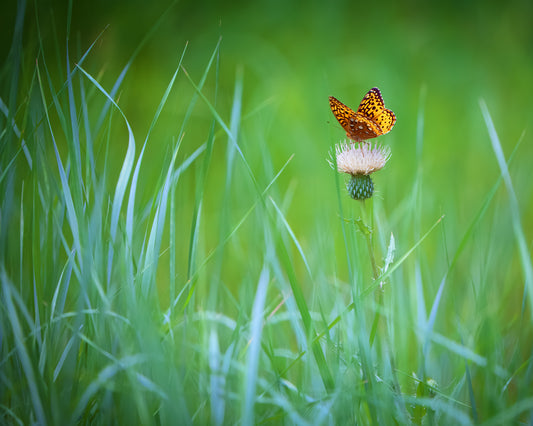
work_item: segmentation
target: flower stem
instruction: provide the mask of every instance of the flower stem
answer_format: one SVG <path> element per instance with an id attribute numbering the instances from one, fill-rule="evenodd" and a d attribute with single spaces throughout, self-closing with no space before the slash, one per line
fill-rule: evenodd
<path id="1" fill-rule="evenodd" d="M 375 258 L 373 248 L 373 223 L 369 223 L 366 210 L 366 205 L 365 201 L 362 201 L 362 209 L 363 223 L 365 224 L 369 231 L 364 233 L 371 263 L 373 272 L 373 277 L 375 281 L 379 275 L 379 270 Z M 372 221 L 373 213 L 371 205 L 371 210 L 370 215 Z"/>
<path id="2" fill-rule="evenodd" d="M 373 222 L 366 226 L 370 231 L 364 233 L 371 263 L 373 272 L 373 279 L 377 280 L 379 276 L 379 270 L 376 261 L 373 248 L 373 231 L 374 233 Z M 372 346 L 374 341 L 378 326 L 380 315 L 379 308 L 383 301 L 383 294 L 380 287 L 377 288 L 376 300 L 378 309 L 375 314 L 373 322 L 369 339 L 370 346 Z M 362 201 L 362 211 L 363 221 L 365 224 L 369 223 L 366 210 L 366 205 L 365 201 Z M 371 221 L 373 218 L 373 204 L 370 207 L 370 215 Z"/>

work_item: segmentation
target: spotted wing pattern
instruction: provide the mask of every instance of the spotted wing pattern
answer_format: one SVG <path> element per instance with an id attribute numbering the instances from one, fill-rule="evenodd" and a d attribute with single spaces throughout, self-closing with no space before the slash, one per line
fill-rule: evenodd
<path id="1" fill-rule="evenodd" d="M 356 112 L 342 103 L 332 96 L 329 97 L 330 106 L 333 113 L 336 118 L 347 133 L 347 137 L 358 142 L 379 136 L 388 133 L 395 124 L 396 118 L 393 112 L 389 109 L 385 108 L 384 101 L 378 88 L 372 88 L 364 97 Z"/>

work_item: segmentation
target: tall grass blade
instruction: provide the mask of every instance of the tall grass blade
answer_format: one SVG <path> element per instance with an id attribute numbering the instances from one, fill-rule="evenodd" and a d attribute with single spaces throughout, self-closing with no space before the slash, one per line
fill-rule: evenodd
<path id="1" fill-rule="evenodd" d="M 137 188 L 137 184 L 140 168 L 147 143 L 153 130 L 168 99 L 168 98 L 176 79 L 187 49 L 187 45 L 186 43 L 181 56 L 177 68 L 172 77 L 161 100 L 155 113 L 136 164 L 132 179 L 127 207 L 126 224 L 126 234 L 128 247 L 131 247 L 132 243 L 135 200 L 135 196 Z"/>
<path id="2" fill-rule="evenodd" d="M 202 92 L 200 85 L 196 85 L 193 80 L 184 68 L 184 72 L 191 84 L 195 89 L 198 94 L 207 105 L 213 115 L 217 121 L 229 138 L 235 149 L 241 158 L 249 175 L 252 180 L 257 191 L 260 193 L 258 186 L 257 181 L 253 172 L 235 138 L 232 132 L 220 116 L 214 107 L 205 96 Z"/>
<path id="3" fill-rule="evenodd" d="M 414 219 L 413 223 L 415 240 L 419 240 L 421 231 L 420 227 L 422 215 L 423 185 L 423 164 L 422 157 L 424 140 L 425 107 L 427 90 L 425 84 L 420 88 L 419 105 L 417 117 L 416 142 L 416 150 L 417 170 L 414 193 L 415 202 L 414 209 Z M 417 308 L 417 321 L 419 327 L 425 327 L 427 315 L 427 310 L 425 305 L 424 288 L 420 265 L 420 260 L 418 256 L 414 259 L 414 269 L 417 300 L 416 304 Z"/>
<path id="4" fill-rule="evenodd" d="M 430 314 L 426 325 L 425 330 L 426 337 L 423 349 L 424 359 L 428 359 L 429 345 L 429 336 L 433 333 L 433 329 L 435 324 L 438 308 L 440 304 L 446 282 L 447 276 L 446 274 L 441 281 L 440 285 L 434 300 Z"/>
<path id="5" fill-rule="evenodd" d="M 256 397 L 256 385 L 259 368 L 259 358 L 261 346 L 263 324 L 264 320 L 263 315 L 269 279 L 269 273 L 268 269 L 264 268 L 261 273 L 259 280 L 255 297 L 252 309 L 250 335 L 250 344 L 248 349 L 248 353 L 246 371 L 246 379 L 242 421 L 243 425 L 254 425 L 254 405 Z"/>
<path id="6" fill-rule="evenodd" d="M 110 229 L 110 236 L 111 240 L 109 244 L 108 261 L 107 280 L 108 284 L 110 281 L 111 269 L 113 261 L 113 254 L 114 250 L 113 246 L 116 237 L 118 222 L 123 200 L 132 170 L 135 153 L 135 139 L 130 125 L 126 117 L 120 108 L 115 102 L 110 95 L 94 78 L 78 65 L 77 67 L 98 89 L 115 107 L 121 114 L 127 127 L 128 133 L 128 147 L 115 189 L 115 193 L 113 198 L 112 207 Z"/>
<path id="7" fill-rule="evenodd" d="M 21 146 L 22 151 L 23 151 L 29 166 L 30 170 L 32 169 L 33 163 L 32 157 L 26 142 L 22 136 L 21 132 L 14 119 L 15 118 L 11 118 L 11 127 L 16 137 L 20 140 Z M 0 96 L 0 110 L 5 116 L 8 120 L 11 116 L 9 109 Z M 9 165 L 3 172 L 0 178 L 0 182 L 2 181 L 5 174 L 9 169 Z M 16 156 L 13 156 L 12 162 L 15 160 Z"/>
<path id="8" fill-rule="evenodd" d="M 37 421 L 41 424 L 48 424 L 38 384 L 39 377 L 37 377 L 32 364 L 32 356 L 28 351 L 25 344 L 25 338 L 22 327 L 20 323 L 18 315 L 12 299 L 13 292 L 15 291 L 13 285 L 2 268 L 0 275 L 3 296 L 2 298 L 7 314 L 13 335 L 14 343 L 17 351 L 18 359 L 21 365 L 26 382 L 29 390 L 30 398 L 32 402 L 32 411 Z"/>
<path id="9" fill-rule="evenodd" d="M 210 332 L 209 343 L 209 357 L 210 379 L 210 398 L 211 414 L 212 420 L 215 425 L 219 425 L 223 424 L 225 408 L 225 402 L 224 398 L 225 390 L 225 378 L 221 371 L 221 357 L 218 338 L 216 330 L 212 329 Z"/>
<path id="10" fill-rule="evenodd" d="M 216 120 L 213 118 L 207 138 L 206 149 L 206 153 L 196 189 L 195 194 L 195 204 L 192 216 L 191 232 L 189 242 L 189 253 L 187 265 L 187 277 L 190 278 L 196 268 L 195 260 L 197 257 L 197 245 L 199 236 L 200 224 L 205 186 L 208 172 L 210 165 L 215 138 L 215 128 Z M 202 87 L 206 80 L 211 67 L 212 62 L 216 59 L 215 66 L 215 86 L 214 101 L 216 106 L 219 85 L 220 51 L 218 47 L 214 51 L 208 66 L 205 70 L 200 83 Z M 193 104 L 194 105 L 198 95 L 195 93 L 194 97 L 190 102 L 188 113 Z M 216 283 L 214 283 L 214 288 L 217 288 Z"/>
<path id="11" fill-rule="evenodd" d="M 530 315 L 533 320 L 533 268 L 531 258 L 522 225 L 520 211 L 518 202 L 509 171 L 501 145 L 500 141 L 487 106 L 484 100 L 480 100 L 480 105 L 492 145 L 509 197 L 510 209 L 512 217 L 513 229 L 518 246 L 521 264 L 525 282 L 525 287 L 528 293 L 528 298 L 530 306 Z"/>
<path id="12" fill-rule="evenodd" d="M 145 298 L 148 294 L 157 269 L 159 253 L 167 210 L 167 205 L 169 196 L 169 192 L 173 186 L 172 181 L 173 170 L 176 158 L 183 138 L 180 138 L 175 148 L 167 173 L 161 193 L 161 197 L 156 210 L 149 237 L 144 264 L 144 274 L 141 286 L 142 292 Z"/>
<path id="13" fill-rule="evenodd" d="M 49 132 L 53 142 L 54 151 L 59 172 L 62 190 L 63 192 L 65 205 L 67 212 L 67 216 L 74 241 L 74 247 L 78 257 L 81 257 L 81 245 L 78 220 L 67 176 L 67 174 L 60 156 L 51 122 L 46 105 L 46 101 L 43 87 L 39 71 L 38 72 L 38 78 L 42 101 L 45 108 L 45 114 Z"/>
<path id="14" fill-rule="evenodd" d="M 74 410 L 72 421 L 76 422 L 86 408 L 91 399 L 98 391 L 106 386 L 119 372 L 129 368 L 131 368 L 143 361 L 141 356 L 137 355 L 128 356 L 114 362 L 102 369 L 94 380 L 89 384 L 80 398 Z"/>
<path id="15" fill-rule="evenodd" d="M 308 272 L 310 277 L 312 277 L 312 272 L 306 257 L 303 251 L 302 247 L 291 228 L 284 215 L 279 208 L 271 196 L 270 198 L 269 198 L 277 213 L 295 245 L 303 261 Z"/>

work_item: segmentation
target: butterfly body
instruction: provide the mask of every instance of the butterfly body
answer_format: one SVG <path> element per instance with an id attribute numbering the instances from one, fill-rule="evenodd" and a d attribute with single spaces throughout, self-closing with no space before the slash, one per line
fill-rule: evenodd
<path id="1" fill-rule="evenodd" d="M 389 109 L 385 108 L 384 101 L 378 88 L 372 88 L 363 98 L 356 112 L 342 103 L 332 96 L 329 97 L 330 106 L 333 114 L 346 132 L 348 138 L 358 142 L 373 138 L 388 133 L 394 125 L 396 120 L 395 114 Z"/>

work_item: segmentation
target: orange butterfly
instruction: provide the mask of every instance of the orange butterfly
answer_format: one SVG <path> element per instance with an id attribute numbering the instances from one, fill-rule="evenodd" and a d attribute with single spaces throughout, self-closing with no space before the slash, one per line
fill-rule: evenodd
<path id="1" fill-rule="evenodd" d="M 346 132 L 347 137 L 357 142 L 383 135 L 389 132 L 396 122 L 396 115 L 389 109 L 385 108 L 383 99 L 379 89 L 374 87 L 364 96 L 356 112 L 345 105 L 332 96 L 329 97 L 330 106 L 333 114 Z"/>

